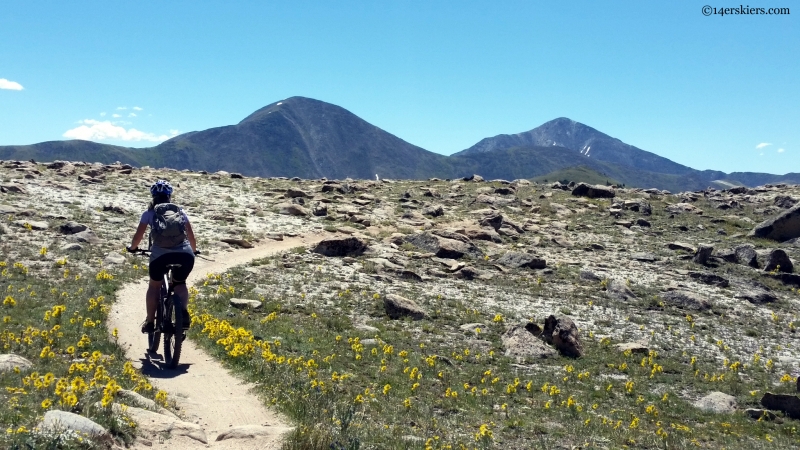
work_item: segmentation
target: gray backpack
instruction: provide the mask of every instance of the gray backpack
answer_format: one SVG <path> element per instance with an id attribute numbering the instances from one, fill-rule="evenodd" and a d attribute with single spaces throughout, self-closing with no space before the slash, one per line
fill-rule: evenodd
<path id="1" fill-rule="evenodd" d="M 161 248 L 171 248 L 181 245 L 187 238 L 185 222 L 185 217 L 179 206 L 171 203 L 163 203 L 154 206 L 154 215 L 150 234 L 153 244 Z"/>

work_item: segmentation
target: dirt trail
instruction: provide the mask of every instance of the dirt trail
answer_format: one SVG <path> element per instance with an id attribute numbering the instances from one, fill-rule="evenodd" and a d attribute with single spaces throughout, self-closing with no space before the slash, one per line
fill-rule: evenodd
<path id="1" fill-rule="evenodd" d="M 208 446 L 184 436 L 174 436 L 167 440 L 141 441 L 133 448 L 149 448 L 167 446 L 185 449 L 215 447 L 233 449 L 266 449 L 279 448 L 281 435 L 289 429 L 285 421 L 275 412 L 269 410 L 257 396 L 250 392 L 251 385 L 244 383 L 233 375 L 217 361 L 189 340 L 184 341 L 179 368 L 173 371 L 162 370 L 147 359 L 147 338 L 139 330 L 145 314 L 144 297 L 148 282 L 144 280 L 123 286 L 109 315 L 109 330 L 118 329 L 118 339 L 128 358 L 150 378 L 156 388 L 168 392 L 170 398 L 176 399 L 180 408 L 178 412 L 184 421 L 198 424 L 206 431 Z M 218 273 L 240 264 L 301 245 L 311 244 L 322 240 L 326 235 L 318 234 L 265 243 L 254 248 L 214 255 L 214 261 L 208 261 L 198 258 L 188 283 L 193 284 L 210 272 Z M 242 439 L 215 441 L 218 434 L 230 428 L 245 425 L 260 425 L 270 427 L 271 435 L 254 439 Z M 158 354 L 163 355 L 163 342 Z"/>

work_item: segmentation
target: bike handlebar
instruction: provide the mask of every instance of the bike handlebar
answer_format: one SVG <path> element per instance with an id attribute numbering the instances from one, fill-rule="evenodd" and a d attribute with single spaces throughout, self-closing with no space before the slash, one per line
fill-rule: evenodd
<path id="1" fill-rule="evenodd" d="M 129 253 L 134 254 L 140 253 L 146 255 L 147 255 L 151 254 L 151 250 L 147 249 L 143 249 L 126 247 L 126 249 Z M 196 255 L 200 255 L 203 253 L 200 250 L 193 252 L 195 256 Z"/>

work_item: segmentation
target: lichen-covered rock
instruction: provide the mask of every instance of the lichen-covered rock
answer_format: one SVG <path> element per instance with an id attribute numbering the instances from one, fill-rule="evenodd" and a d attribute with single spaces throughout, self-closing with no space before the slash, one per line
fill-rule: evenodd
<path id="1" fill-rule="evenodd" d="M 795 206 L 773 218 L 766 220 L 755 227 L 747 236 L 764 238 L 774 240 L 780 242 L 795 238 L 800 237 L 800 204 Z"/>
<path id="2" fill-rule="evenodd" d="M 384 304 L 385 310 L 388 316 L 393 319 L 400 319 L 404 317 L 410 317 L 415 320 L 420 320 L 425 318 L 428 314 L 417 303 L 410 299 L 394 294 L 387 294 L 384 298 Z"/>

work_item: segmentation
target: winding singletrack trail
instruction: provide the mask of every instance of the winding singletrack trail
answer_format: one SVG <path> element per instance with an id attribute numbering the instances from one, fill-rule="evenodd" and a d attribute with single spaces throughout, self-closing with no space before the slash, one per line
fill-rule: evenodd
<path id="1" fill-rule="evenodd" d="M 175 370 L 162 370 L 157 363 L 161 360 L 154 357 L 152 363 L 148 356 L 146 335 L 141 334 L 140 327 L 145 315 L 145 294 L 147 287 L 147 279 L 136 282 L 127 284 L 118 291 L 116 300 L 109 315 L 108 330 L 118 329 L 118 343 L 125 349 L 127 358 L 151 380 L 155 388 L 166 391 L 171 399 L 176 400 L 180 409 L 178 413 L 184 421 L 194 423 L 203 428 L 207 437 L 208 445 L 185 436 L 173 436 L 167 439 L 138 440 L 133 448 L 138 449 L 165 447 L 176 449 L 222 448 L 238 450 L 253 449 L 280 449 L 282 434 L 292 429 L 277 413 L 268 409 L 258 396 L 250 391 L 252 386 L 239 380 L 213 358 L 188 339 L 184 341 L 179 367 Z M 218 273 L 251 260 L 265 257 L 294 247 L 316 243 L 327 237 L 327 233 L 317 234 L 264 243 L 253 248 L 214 255 L 215 262 L 198 258 L 187 282 L 191 286 L 210 272 Z M 231 439 L 216 441 L 217 435 L 231 428 L 245 425 L 257 425 L 269 427 L 269 435 L 261 437 L 246 439 Z M 163 355 L 163 342 L 159 349 L 159 355 Z"/>

